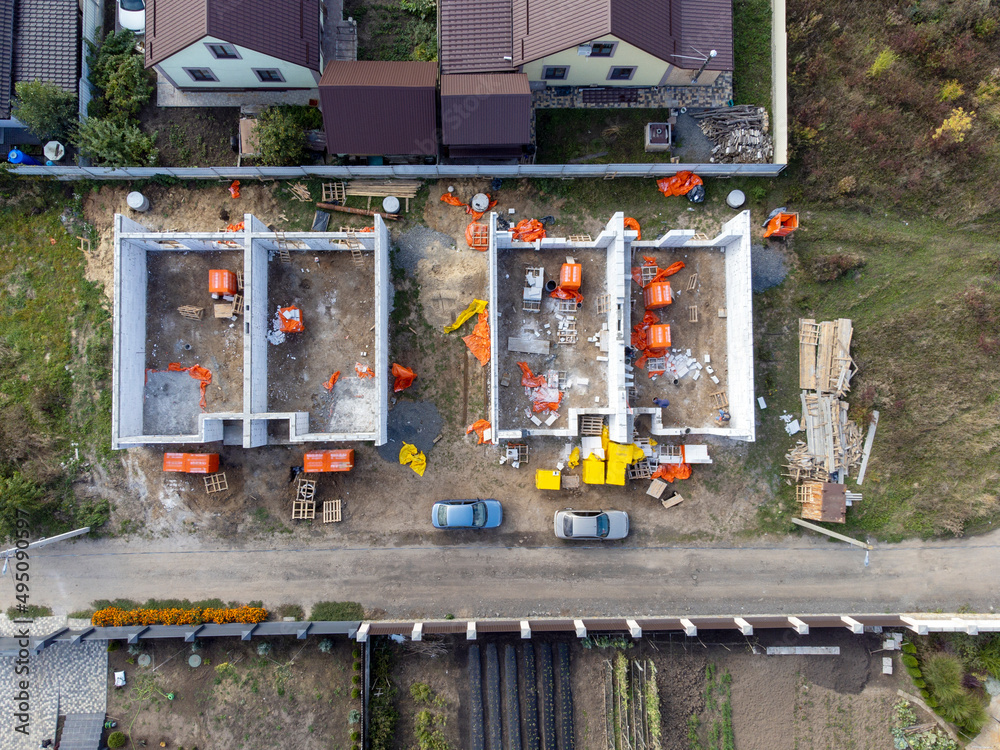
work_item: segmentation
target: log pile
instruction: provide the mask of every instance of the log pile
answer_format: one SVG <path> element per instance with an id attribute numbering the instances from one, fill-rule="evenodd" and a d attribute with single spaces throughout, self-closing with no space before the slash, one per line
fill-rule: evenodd
<path id="1" fill-rule="evenodd" d="M 747 105 L 707 110 L 694 114 L 704 134 L 715 144 L 710 161 L 714 163 L 771 163 L 773 156 L 773 145 L 769 130 L 769 119 L 766 109 Z"/>

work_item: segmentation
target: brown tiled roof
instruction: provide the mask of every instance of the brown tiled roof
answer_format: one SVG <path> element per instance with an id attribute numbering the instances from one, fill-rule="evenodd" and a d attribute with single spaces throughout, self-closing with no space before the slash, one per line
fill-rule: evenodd
<path id="1" fill-rule="evenodd" d="M 318 85 L 329 153 L 364 155 L 393 155 L 416 154 L 433 155 L 437 153 L 436 102 L 437 62 L 349 61 L 330 61 Z"/>
<path id="2" fill-rule="evenodd" d="M 440 50 L 441 72 L 445 74 L 476 72 L 496 72 L 514 70 L 512 61 L 503 59 L 512 56 L 512 0 L 440 0 Z"/>
<path id="3" fill-rule="evenodd" d="M 526 74 L 501 74 L 443 75 L 441 79 L 442 142 L 446 145 L 506 146 L 530 144 L 531 94 Z"/>
<path id="4" fill-rule="evenodd" d="M 314 70 L 319 70 L 320 41 L 319 0 L 146 0 L 146 67 L 152 66 L 208 36 Z"/>
<path id="5" fill-rule="evenodd" d="M 0 0 L 0 119 L 7 119 L 10 114 L 10 102 L 13 91 L 13 54 L 14 0 Z"/>
<path id="6" fill-rule="evenodd" d="M 513 0 L 512 18 L 514 63 L 520 65 L 610 34 L 663 60 L 691 68 L 700 67 L 697 61 L 673 57 L 678 54 L 696 57 L 714 48 L 719 54 L 707 64 L 707 70 L 733 70 L 732 7 L 728 0 Z"/>

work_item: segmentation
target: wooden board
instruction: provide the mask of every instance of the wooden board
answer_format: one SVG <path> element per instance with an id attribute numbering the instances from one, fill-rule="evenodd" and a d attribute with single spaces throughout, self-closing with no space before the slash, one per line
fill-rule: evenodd
<path id="1" fill-rule="evenodd" d="M 665 500 L 661 500 L 661 505 L 666 509 L 676 506 L 684 501 L 684 497 L 677 493 L 675 493 L 672 497 Z"/>
<path id="2" fill-rule="evenodd" d="M 508 337 L 508 351 L 513 352 L 549 355 L 550 343 L 548 340 L 534 339 L 515 337 Z"/>

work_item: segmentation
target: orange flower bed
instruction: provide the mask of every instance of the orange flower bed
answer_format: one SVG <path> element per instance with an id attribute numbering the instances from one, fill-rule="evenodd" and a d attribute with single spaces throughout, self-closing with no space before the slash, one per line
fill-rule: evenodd
<path id="1" fill-rule="evenodd" d="M 92 617 L 92 625 L 102 627 L 116 627 L 140 625 L 200 625 L 205 623 L 226 624 L 230 623 L 255 624 L 265 621 L 269 615 L 266 609 L 255 607 L 244 606 L 237 608 L 226 608 L 222 609 L 208 608 L 178 609 L 147 609 L 125 610 L 115 607 L 111 607 L 97 611 Z"/>

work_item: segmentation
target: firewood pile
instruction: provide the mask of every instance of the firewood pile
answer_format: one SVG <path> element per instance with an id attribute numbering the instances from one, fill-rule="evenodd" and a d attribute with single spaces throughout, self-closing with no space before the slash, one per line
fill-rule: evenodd
<path id="1" fill-rule="evenodd" d="M 698 121 L 702 132 L 715 144 L 710 161 L 714 163 L 770 163 L 773 157 L 773 145 L 769 131 L 769 119 L 766 109 L 749 105 L 743 105 L 709 110 L 693 114 Z"/>

